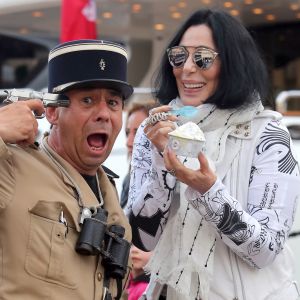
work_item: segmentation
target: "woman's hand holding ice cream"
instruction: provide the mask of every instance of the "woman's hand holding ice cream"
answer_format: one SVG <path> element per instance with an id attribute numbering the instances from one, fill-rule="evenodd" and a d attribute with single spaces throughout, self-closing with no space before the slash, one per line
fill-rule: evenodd
<path id="1" fill-rule="evenodd" d="M 167 170 L 172 170 L 173 175 L 180 181 L 203 194 L 207 192 L 213 185 L 216 181 L 217 177 L 214 171 L 210 167 L 207 159 L 203 152 L 199 152 L 198 159 L 201 167 L 197 170 L 193 170 L 184 166 L 177 157 L 175 153 L 167 146 L 163 154 L 164 158 L 164 162 Z"/>
<path id="2" fill-rule="evenodd" d="M 170 139 L 169 145 L 164 152 L 164 157 L 165 165 L 172 175 L 176 176 L 177 179 L 203 194 L 209 190 L 216 180 L 216 176 L 213 170 L 209 167 L 209 163 L 203 152 L 202 152 L 205 147 L 205 137 L 201 129 L 194 122 L 188 122 L 169 133 Z M 198 158 L 201 167 L 197 170 L 190 169 L 180 162 L 180 161 L 175 154 L 187 157 L 193 157 Z"/>

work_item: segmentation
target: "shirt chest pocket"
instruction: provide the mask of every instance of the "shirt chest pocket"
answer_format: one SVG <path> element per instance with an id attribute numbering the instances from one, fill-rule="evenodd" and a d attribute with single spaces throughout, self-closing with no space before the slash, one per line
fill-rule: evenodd
<path id="1" fill-rule="evenodd" d="M 58 219 L 62 210 L 66 216 L 70 214 L 64 204 L 59 202 L 53 202 L 39 201 L 33 208 L 29 210 L 30 216 L 30 231 L 25 263 L 25 270 L 31 275 L 41 280 L 57 284 L 71 289 L 75 289 L 80 279 L 82 257 L 75 250 L 75 246 L 78 236 L 78 232 L 74 226 L 67 226 Z"/>

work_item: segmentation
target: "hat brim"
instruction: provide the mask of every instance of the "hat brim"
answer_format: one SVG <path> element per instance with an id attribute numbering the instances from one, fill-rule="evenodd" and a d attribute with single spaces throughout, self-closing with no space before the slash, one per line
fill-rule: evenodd
<path id="1" fill-rule="evenodd" d="M 124 100 L 128 99 L 133 93 L 134 90 L 132 86 L 125 82 L 116 80 L 98 79 L 96 80 L 87 80 L 78 82 L 74 82 L 64 86 L 61 90 L 55 92 L 60 93 L 61 93 L 69 91 L 74 89 L 85 88 L 93 88 L 97 87 L 111 89 L 115 90 L 121 93 L 122 96 Z"/>

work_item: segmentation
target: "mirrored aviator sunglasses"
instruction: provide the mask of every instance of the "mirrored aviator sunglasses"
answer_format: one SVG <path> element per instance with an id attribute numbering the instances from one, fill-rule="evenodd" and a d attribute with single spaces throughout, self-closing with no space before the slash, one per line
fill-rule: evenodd
<path id="1" fill-rule="evenodd" d="M 203 47 L 196 47 L 198 48 L 190 47 L 195 49 L 195 50 L 192 54 L 193 62 L 201 69 L 205 70 L 210 68 L 218 54 L 218 53 L 214 51 L 211 49 Z M 185 46 L 174 46 L 176 47 L 169 48 L 167 49 L 167 53 L 170 64 L 175 68 L 181 68 L 187 60 L 189 56 L 189 52 Z"/>

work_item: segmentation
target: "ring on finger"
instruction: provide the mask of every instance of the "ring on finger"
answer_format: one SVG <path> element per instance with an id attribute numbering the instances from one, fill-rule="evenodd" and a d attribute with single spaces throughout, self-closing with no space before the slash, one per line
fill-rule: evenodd
<path id="1" fill-rule="evenodd" d="M 154 113 L 154 109 L 150 109 L 149 114 L 149 115 L 153 115 Z"/>
<path id="2" fill-rule="evenodd" d="M 151 114 L 150 114 L 146 121 L 146 125 L 153 125 L 160 121 L 164 121 L 168 119 L 168 116 L 169 114 L 165 112 L 157 112 L 159 113 Z"/>
<path id="3" fill-rule="evenodd" d="M 169 170 L 168 169 L 168 173 L 173 176 L 176 177 L 176 171 L 173 169 Z"/>

